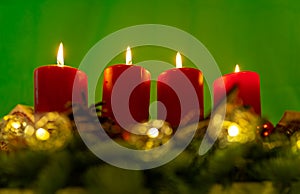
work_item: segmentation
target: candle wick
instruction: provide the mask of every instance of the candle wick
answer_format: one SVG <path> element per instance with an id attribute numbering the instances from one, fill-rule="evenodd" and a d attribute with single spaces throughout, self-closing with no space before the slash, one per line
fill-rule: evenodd
<path id="1" fill-rule="evenodd" d="M 57 60 L 57 64 L 59 67 L 63 67 L 65 65 L 59 60 Z"/>
<path id="2" fill-rule="evenodd" d="M 125 63 L 128 65 L 132 65 L 132 60 L 128 61 Z"/>

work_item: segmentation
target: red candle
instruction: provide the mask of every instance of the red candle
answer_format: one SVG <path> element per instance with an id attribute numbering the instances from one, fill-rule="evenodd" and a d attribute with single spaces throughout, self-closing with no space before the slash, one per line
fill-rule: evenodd
<path id="1" fill-rule="evenodd" d="M 214 103 L 215 105 L 221 102 L 221 101 L 224 97 L 224 86 L 225 88 L 226 95 L 235 85 L 237 87 L 238 91 L 238 97 L 241 102 L 243 105 L 252 107 L 255 112 L 259 115 L 261 115 L 260 89 L 260 80 L 259 76 L 256 72 L 246 71 L 239 71 L 239 67 L 240 66 L 236 65 L 236 69 L 234 73 L 228 74 L 214 81 L 213 87 L 214 89 Z"/>
<path id="2" fill-rule="evenodd" d="M 169 123 L 170 123 L 173 128 L 187 124 L 192 122 L 196 122 L 204 118 L 203 91 L 203 76 L 201 71 L 197 69 L 191 68 L 182 68 L 182 64 L 181 55 L 177 52 L 176 61 L 176 68 L 168 70 L 159 75 L 157 85 L 157 100 L 161 102 L 165 106 L 158 105 L 158 119 L 163 119 Z"/>
<path id="3" fill-rule="evenodd" d="M 55 112 L 53 111 L 61 112 L 66 111 L 69 104 L 70 106 L 73 98 L 73 102 L 82 104 L 87 105 L 87 75 L 83 72 L 75 68 L 67 66 L 64 66 L 63 57 L 63 47 L 61 42 L 59 49 L 57 57 L 57 65 L 49 65 L 40 67 L 34 70 L 34 95 L 35 111 L 36 113 L 49 112 Z M 77 88 L 73 88 L 73 84 L 76 84 Z"/>
<path id="4" fill-rule="evenodd" d="M 149 116 L 150 90 L 150 84 L 151 78 L 150 74 L 147 70 L 142 67 L 132 65 L 131 58 L 131 52 L 128 46 L 126 56 L 126 64 L 119 64 L 111 66 L 105 69 L 104 73 L 103 92 L 102 100 L 104 103 L 102 110 L 103 116 L 109 117 L 115 120 L 121 127 L 126 128 L 130 125 L 134 124 L 137 122 L 144 122 L 148 120 Z"/>

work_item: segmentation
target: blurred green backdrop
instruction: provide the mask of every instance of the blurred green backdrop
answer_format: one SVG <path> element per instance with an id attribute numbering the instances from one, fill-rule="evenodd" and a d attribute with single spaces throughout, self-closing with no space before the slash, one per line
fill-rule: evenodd
<path id="1" fill-rule="evenodd" d="M 146 1 L 136 0 L 34 0 L 29 1 L 21 0 L 1 0 L 0 5 L 0 72 L 0 84 L 1 101 L 0 116 L 6 115 L 16 104 L 33 105 L 33 72 L 36 67 L 56 62 L 56 54 L 59 42 L 63 41 L 65 49 L 65 64 L 77 67 L 85 55 L 94 44 L 104 37 L 111 33 L 128 26 L 150 23 L 174 26 L 190 33 L 203 43 L 215 58 L 223 74 L 232 72 L 235 64 L 239 63 L 242 69 L 256 71 L 261 75 L 261 87 L 262 109 L 263 114 L 276 124 L 285 110 L 300 110 L 300 66 L 300 1 L 294 0 L 254 0 L 250 1 L 238 0 L 167 0 L 163 1 L 159 0 Z M 173 63 L 175 56 L 175 53 L 159 57 L 163 60 Z M 210 112 L 210 96 L 206 90 L 205 112 Z M 147 56 L 141 50 L 133 62 L 144 61 Z M 123 56 L 117 56 L 112 63 L 124 61 Z M 147 54 L 156 60 L 154 51 Z"/>

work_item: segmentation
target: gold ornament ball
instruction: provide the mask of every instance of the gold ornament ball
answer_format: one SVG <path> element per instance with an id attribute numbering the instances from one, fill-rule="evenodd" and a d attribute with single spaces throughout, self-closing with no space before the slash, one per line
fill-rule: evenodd
<path id="1" fill-rule="evenodd" d="M 171 138 L 173 134 L 173 130 L 167 122 L 160 120 L 150 120 L 150 121 L 142 123 L 132 126 L 132 127 L 127 140 L 129 144 L 133 145 L 138 149 L 142 149 L 142 150 L 146 149 L 151 149 L 159 146 L 165 143 Z"/>
<path id="2" fill-rule="evenodd" d="M 5 115 L 0 123 L 0 134 L 1 150 L 5 151 L 15 149 L 26 146 L 26 144 L 24 138 L 24 132 L 25 132 L 27 128 L 31 128 L 33 124 L 32 121 L 25 116 L 20 114 L 14 114 L 10 115 Z"/>
<path id="3" fill-rule="evenodd" d="M 49 112 L 44 115 L 38 120 L 35 123 L 35 127 L 29 128 L 25 131 L 25 137 L 26 141 L 30 148 L 37 150 L 56 150 L 61 148 L 65 146 L 72 136 L 72 126 L 71 122 L 67 116 L 56 112 Z"/>

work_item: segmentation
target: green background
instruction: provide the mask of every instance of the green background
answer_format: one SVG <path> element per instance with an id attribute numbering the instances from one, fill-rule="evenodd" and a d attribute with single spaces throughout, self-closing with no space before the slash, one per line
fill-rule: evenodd
<path id="1" fill-rule="evenodd" d="M 36 67 L 56 62 L 56 54 L 59 42 L 63 41 L 65 49 L 65 64 L 78 67 L 81 61 L 90 48 L 101 39 L 113 32 L 129 26 L 148 23 L 170 25 L 181 29 L 191 34 L 204 44 L 214 57 L 223 74 L 232 72 L 235 64 L 239 63 L 242 69 L 259 72 L 261 79 L 262 114 L 276 124 L 285 110 L 300 110 L 300 103 L 298 99 L 300 95 L 299 77 L 300 63 L 300 1 L 294 0 L 253 0 L 249 1 L 237 0 L 213 0 L 209 1 L 195 0 L 164 0 L 143 1 L 139 0 L 130 1 L 118 0 L 45 0 L 32 1 L 14 0 L 0 0 L 0 73 L 0 86 L 1 100 L 0 117 L 6 114 L 17 104 L 33 105 L 33 72 Z M 154 50 L 149 52 L 138 51 L 139 55 L 133 61 L 137 62 L 147 59 L 147 56 L 154 57 L 159 52 Z M 175 53 L 157 57 L 162 60 L 173 63 L 175 56 Z M 209 95 L 206 89 L 205 113 L 210 111 Z M 123 62 L 122 57 L 118 56 L 111 63 Z"/>

